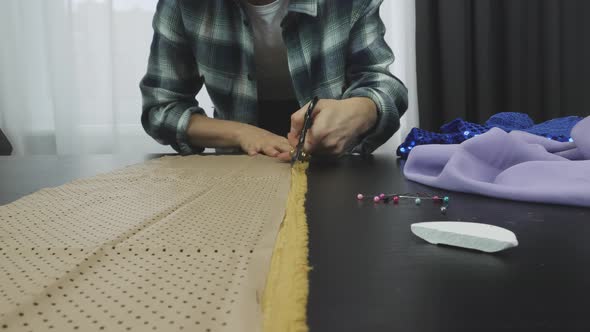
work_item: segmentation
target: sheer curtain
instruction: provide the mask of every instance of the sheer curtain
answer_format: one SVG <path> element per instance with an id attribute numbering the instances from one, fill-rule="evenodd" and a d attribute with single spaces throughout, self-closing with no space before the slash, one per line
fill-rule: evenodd
<path id="1" fill-rule="evenodd" d="M 390 69 L 392 73 L 401 79 L 409 90 L 409 106 L 404 116 L 402 117 L 400 130 L 385 144 L 376 152 L 390 153 L 394 153 L 396 149 L 413 127 L 419 127 L 416 65 L 415 18 L 415 0 L 384 0 L 381 9 L 381 16 L 386 26 L 387 30 L 385 38 L 395 54 L 396 59 L 393 65 Z"/>
<path id="2" fill-rule="evenodd" d="M 140 123 L 141 101 L 138 83 L 145 71 L 152 34 L 151 20 L 158 0 L 3 0 L 3 9 L 0 13 L 0 29 L 5 39 L 0 50 L 0 127 L 11 141 L 16 155 L 45 154 L 112 154 L 173 152 L 169 147 L 159 145 L 144 133 Z M 410 90 L 410 107 L 402 122 L 402 130 L 381 150 L 391 153 L 400 140 L 418 121 L 416 92 L 415 43 L 415 0 L 385 0 L 380 14 L 388 27 L 387 39 L 397 56 L 392 71 L 405 82 Z M 212 113 L 212 104 L 203 88 L 197 99 L 208 112 Z"/>

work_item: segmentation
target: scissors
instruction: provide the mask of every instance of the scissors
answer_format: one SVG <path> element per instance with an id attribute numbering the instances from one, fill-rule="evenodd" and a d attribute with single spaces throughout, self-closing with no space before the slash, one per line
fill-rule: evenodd
<path id="1" fill-rule="evenodd" d="M 303 127 L 302 127 L 297 146 L 295 153 L 292 157 L 291 162 L 291 167 L 298 161 L 302 161 L 306 159 L 306 155 L 303 149 L 305 141 L 307 131 L 308 131 L 312 124 L 312 117 L 313 111 L 319 100 L 319 99 L 316 95 L 310 103 L 308 108 L 305 114 Z"/>

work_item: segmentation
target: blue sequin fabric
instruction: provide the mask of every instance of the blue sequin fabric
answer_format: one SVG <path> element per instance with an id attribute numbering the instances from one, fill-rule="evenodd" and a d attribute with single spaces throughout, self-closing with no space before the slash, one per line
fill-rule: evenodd
<path id="1" fill-rule="evenodd" d="M 458 118 L 442 126 L 439 133 L 432 132 L 417 128 L 413 128 L 404 141 L 397 149 L 397 155 L 403 159 L 407 159 L 408 155 L 415 146 L 429 144 L 458 144 L 466 140 L 484 133 L 494 127 L 499 128 L 507 132 L 518 130 L 545 137 L 554 140 L 562 142 L 572 141 L 570 134 L 571 130 L 583 117 L 572 116 L 554 119 L 536 125 L 526 113 L 504 112 L 493 115 L 486 123 L 482 125 L 465 121 L 464 119 Z"/>

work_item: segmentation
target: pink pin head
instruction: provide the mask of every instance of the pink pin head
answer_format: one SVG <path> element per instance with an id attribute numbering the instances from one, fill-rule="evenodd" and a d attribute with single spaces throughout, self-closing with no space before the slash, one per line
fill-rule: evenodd
<path id="1" fill-rule="evenodd" d="M 398 197 L 400 196 L 395 196 L 393 197 L 393 201 L 395 204 L 399 203 L 400 198 Z"/>
<path id="2" fill-rule="evenodd" d="M 376 203 L 380 202 L 381 198 L 379 196 L 375 196 L 373 199 L 374 202 Z"/>
<path id="3" fill-rule="evenodd" d="M 356 197 L 357 197 L 357 200 L 363 200 L 364 199 L 364 195 L 359 193 Z"/>

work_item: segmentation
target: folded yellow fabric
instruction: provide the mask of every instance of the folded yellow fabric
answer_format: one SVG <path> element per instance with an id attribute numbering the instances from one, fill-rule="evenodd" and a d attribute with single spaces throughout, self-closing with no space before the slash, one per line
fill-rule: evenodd
<path id="1" fill-rule="evenodd" d="M 262 307 L 264 319 L 264 332 L 307 332 L 306 312 L 308 293 L 308 274 L 310 269 L 308 263 L 308 228 L 305 211 L 305 199 L 307 191 L 307 180 L 306 171 L 308 167 L 308 163 L 296 163 L 291 172 L 291 189 L 287 201 L 285 217 L 276 240 L 271 262 L 271 266 L 268 277 L 263 299 Z"/>

